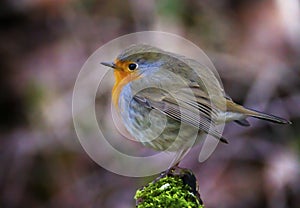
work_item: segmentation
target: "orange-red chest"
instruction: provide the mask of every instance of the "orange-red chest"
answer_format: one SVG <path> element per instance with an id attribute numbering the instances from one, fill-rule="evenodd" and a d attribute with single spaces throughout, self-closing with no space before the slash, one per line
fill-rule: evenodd
<path id="1" fill-rule="evenodd" d="M 115 107 L 118 109 L 118 107 L 119 97 L 122 90 L 125 85 L 134 80 L 138 79 L 139 76 L 138 73 L 134 72 L 126 72 L 118 70 L 114 70 L 115 83 L 112 90 L 112 101 Z"/>

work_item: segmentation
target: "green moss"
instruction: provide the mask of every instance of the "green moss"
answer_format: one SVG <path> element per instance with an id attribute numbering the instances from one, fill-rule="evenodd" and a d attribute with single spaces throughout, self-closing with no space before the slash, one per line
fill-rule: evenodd
<path id="1" fill-rule="evenodd" d="M 183 180 L 179 177 L 170 177 L 166 176 L 168 177 L 160 178 L 158 181 L 152 182 L 147 186 L 142 189 L 137 191 L 135 197 L 137 201 L 137 207 L 140 208 L 166 207 L 179 208 L 199 208 L 205 207 L 200 204 L 199 200 L 193 193 L 191 187 L 186 184 L 184 184 Z"/>

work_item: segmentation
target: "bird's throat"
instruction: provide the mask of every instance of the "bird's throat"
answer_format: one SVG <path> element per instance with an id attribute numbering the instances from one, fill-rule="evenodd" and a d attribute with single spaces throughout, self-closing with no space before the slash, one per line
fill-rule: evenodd
<path id="1" fill-rule="evenodd" d="M 130 73 L 119 70 L 114 70 L 115 83 L 113 87 L 112 94 L 112 101 L 115 107 L 118 109 L 118 105 L 120 94 L 124 86 L 130 82 L 139 78 L 139 73 L 132 72 Z"/>

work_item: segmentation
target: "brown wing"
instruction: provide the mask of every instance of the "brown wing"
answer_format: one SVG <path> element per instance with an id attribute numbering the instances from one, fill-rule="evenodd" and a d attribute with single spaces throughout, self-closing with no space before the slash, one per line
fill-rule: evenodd
<path id="1" fill-rule="evenodd" d="M 175 90 L 171 92 L 167 92 L 157 88 L 148 88 L 145 90 L 141 91 L 134 96 L 134 99 L 140 104 L 146 106 L 144 107 L 155 109 L 163 113 L 169 117 L 178 121 L 183 122 L 190 125 L 195 127 L 215 137 L 223 142 L 227 143 L 227 140 L 214 128 L 216 125 L 214 121 L 217 116 L 218 110 L 211 105 L 209 99 L 205 93 L 200 91 L 195 87 L 194 91 L 192 87 L 190 88 L 183 88 Z"/>

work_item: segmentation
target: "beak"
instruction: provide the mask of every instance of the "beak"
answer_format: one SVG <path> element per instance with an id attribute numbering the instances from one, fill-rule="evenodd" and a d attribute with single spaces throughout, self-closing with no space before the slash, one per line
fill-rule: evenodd
<path id="1" fill-rule="evenodd" d="M 107 66 L 111 68 L 114 68 L 115 70 L 116 66 L 113 62 L 101 62 L 102 65 Z"/>

